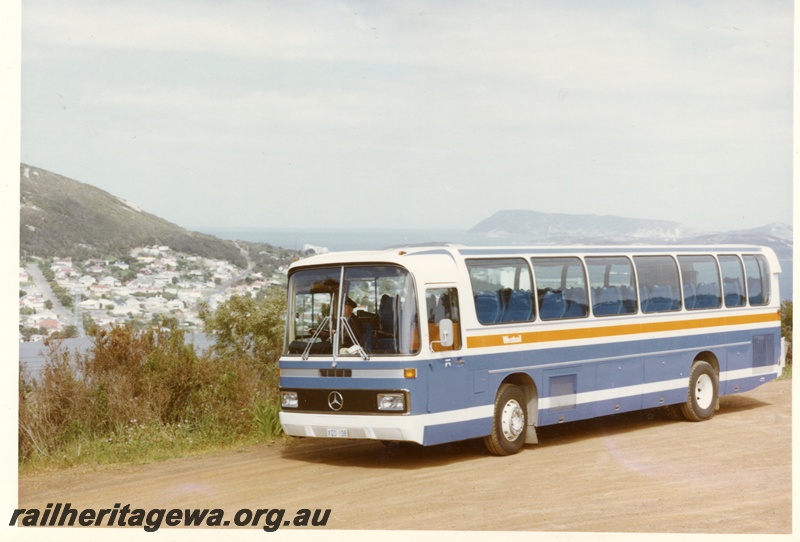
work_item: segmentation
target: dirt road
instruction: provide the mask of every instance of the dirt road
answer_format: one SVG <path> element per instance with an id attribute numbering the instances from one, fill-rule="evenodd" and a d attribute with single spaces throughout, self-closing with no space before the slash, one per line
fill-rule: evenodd
<path id="1" fill-rule="evenodd" d="M 377 442 L 296 440 L 289 445 L 258 446 L 190 459 L 172 460 L 144 466 L 75 470 L 20 477 L 19 506 L 44 508 L 47 503 L 70 502 L 73 507 L 112 508 L 116 502 L 142 508 L 221 508 L 232 516 L 240 508 L 332 509 L 326 529 L 373 529 L 711 533 L 791 533 L 791 381 L 772 382 L 746 394 L 721 398 L 721 408 L 711 421 L 696 423 L 673 421 L 655 410 L 539 429 L 540 445 L 531 445 L 515 457 L 490 457 L 478 441 L 429 448 L 413 447 L 388 448 Z"/>

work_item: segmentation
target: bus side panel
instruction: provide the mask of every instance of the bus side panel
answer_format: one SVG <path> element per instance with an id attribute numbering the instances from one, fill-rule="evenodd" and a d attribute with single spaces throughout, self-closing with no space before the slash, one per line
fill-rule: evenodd
<path id="1" fill-rule="evenodd" d="M 567 347 L 557 347 L 539 351 L 540 358 L 545 364 L 562 366 L 542 370 L 540 380 L 540 406 L 539 425 L 549 425 L 640 409 L 642 402 L 641 386 L 644 378 L 644 361 L 641 357 L 641 345 L 639 341 L 622 341 L 615 343 Z M 566 361 L 567 365 L 559 364 L 559 360 Z"/>
<path id="2" fill-rule="evenodd" d="M 720 376 L 720 395 L 745 392 L 779 376 L 781 370 L 778 363 L 780 354 L 780 327 L 775 326 L 766 328 L 729 333 L 729 341 L 736 345 L 730 348 L 726 370 Z"/>
<path id="3" fill-rule="evenodd" d="M 644 376 L 644 360 L 640 358 L 601 363 L 597 366 L 596 387 L 602 398 L 605 394 L 616 396 L 603 399 L 595 403 L 595 413 L 599 416 L 620 412 L 637 410 L 642 408 L 641 386 Z"/>
<path id="4" fill-rule="evenodd" d="M 423 444 L 427 446 L 480 437 L 491 434 L 492 428 L 492 417 L 486 417 L 481 419 L 434 425 L 426 425 L 424 429 L 424 435 Z"/>
<path id="5" fill-rule="evenodd" d="M 642 402 L 642 408 L 651 408 L 684 402 L 687 400 L 688 377 L 694 355 L 693 351 L 686 353 L 680 353 L 656 355 L 644 355 L 645 372 Z"/>
<path id="6" fill-rule="evenodd" d="M 729 346 L 727 350 L 727 362 L 724 368 L 720 368 L 719 396 L 737 393 L 741 391 L 740 384 L 736 382 L 730 377 L 752 367 L 752 332 L 748 331 L 744 332 L 738 331 L 727 333 Z"/>
<path id="7" fill-rule="evenodd" d="M 420 376 L 424 377 L 427 383 L 427 397 L 426 412 L 431 413 L 443 412 L 484 405 L 494 402 L 494 396 L 489 397 L 488 389 L 483 380 L 486 370 L 487 358 L 478 356 L 465 357 L 461 355 L 430 360 Z"/>

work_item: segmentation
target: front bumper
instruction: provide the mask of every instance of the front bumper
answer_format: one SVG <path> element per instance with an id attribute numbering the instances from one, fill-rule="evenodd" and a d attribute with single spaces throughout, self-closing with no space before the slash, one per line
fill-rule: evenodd
<path id="1" fill-rule="evenodd" d="M 345 434 L 340 430 L 346 430 L 346 438 L 397 441 L 407 441 L 423 444 L 424 426 L 416 416 L 324 414 L 289 412 L 281 411 L 280 420 L 286 435 L 301 437 L 334 438 Z"/>

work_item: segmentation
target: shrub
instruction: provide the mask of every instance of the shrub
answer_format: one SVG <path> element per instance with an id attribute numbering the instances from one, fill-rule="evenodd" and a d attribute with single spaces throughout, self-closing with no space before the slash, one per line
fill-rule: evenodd
<path id="1" fill-rule="evenodd" d="M 200 316 L 204 322 L 206 332 L 215 335 L 215 350 L 218 355 L 225 356 L 244 354 L 249 355 L 266 365 L 273 364 L 277 361 L 283 344 L 286 304 L 283 289 L 272 288 L 261 297 L 255 298 L 248 296 L 235 296 L 220 305 L 213 313 L 206 307 L 201 307 Z"/>
<path id="2" fill-rule="evenodd" d="M 793 322 L 793 302 L 790 300 L 784 300 L 781 304 L 781 335 L 789 344 L 786 356 L 786 362 L 787 368 L 792 362 L 792 344 Z"/>
<path id="3" fill-rule="evenodd" d="M 92 346 L 84 355 L 67 352 L 57 340 L 49 342 L 44 369 L 36 379 L 27 379 L 20 370 L 19 395 L 19 455 L 22 462 L 67 462 L 126 461 L 168 456 L 172 447 L 185 451 L 228 444 L 250 438 L 273 438 L 280 431 L 274 422 L 275 402 L 269 393 L 277 384 L 276 368 L 243 352 L 228 350 L 224 355 L 214 352 L 199 356 L 192 345 L 185 344 L 183 331 L 160 328 L 137 331 L 132 324 L 94 332 Z"/>

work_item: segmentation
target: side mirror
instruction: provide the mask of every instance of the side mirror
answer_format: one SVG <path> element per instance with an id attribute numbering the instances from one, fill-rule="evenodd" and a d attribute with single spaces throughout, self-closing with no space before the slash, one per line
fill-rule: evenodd
<path id="1" fill-rule="evenodd" d="M 454 331 L 453 324 L 452 320 L 446 318 L 439 321 L 439 342 L 443 348 L 447 348 L 451 347 L 454 342 Z"/>

